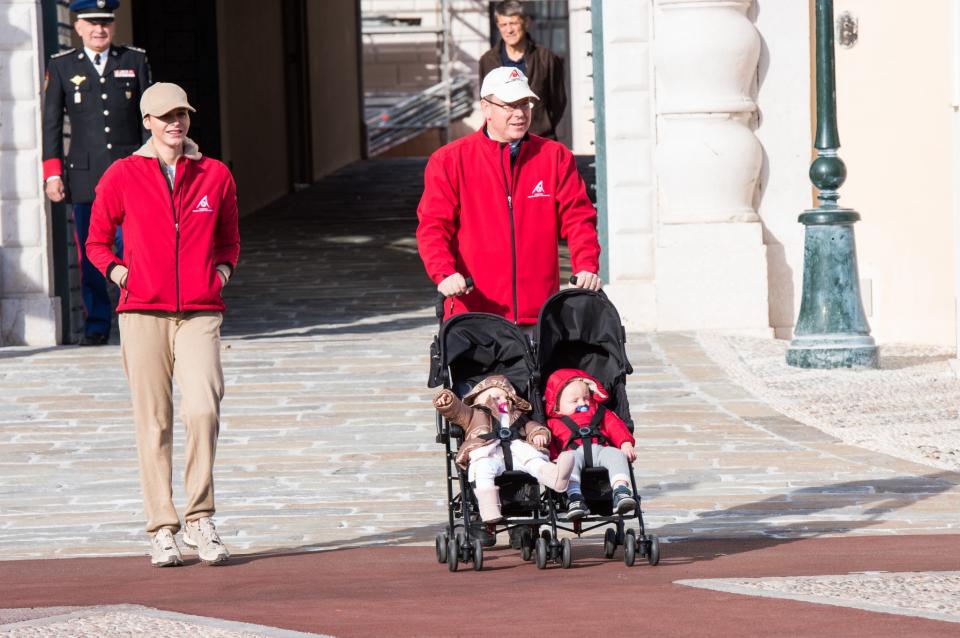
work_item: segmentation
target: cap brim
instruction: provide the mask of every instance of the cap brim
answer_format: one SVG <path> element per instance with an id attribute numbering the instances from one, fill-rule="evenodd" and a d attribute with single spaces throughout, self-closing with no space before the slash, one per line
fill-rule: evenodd
<path id="1" fill-rule="evenodd" d="M 113 13 L 105 12 L 97 12 L 95 13 L 78 13 L 76 18 L 85 20 L 92 19 L 115 20 L 115 16 Z"/>
<path id="2" fill-rule="evenodd" d="M 514 103 L 524 99 L 529 99 L 539 101 L 539 97 L 528 88 L 519 83 L 513 83 L 499 88 L 491 94 L 493 95 L 506 103 Z"/>
<path id="3" fill-rule="evenodd" d="M 178 109 L 184 108 L 192 112 L 196 112 L 196 109 L 187 103 L 185 104 L 177 103 L 168 107 L 165 105 L 143 112 L 142 116 L 145 117 L 151 115 L 155 117 L 159 117 Z"/>

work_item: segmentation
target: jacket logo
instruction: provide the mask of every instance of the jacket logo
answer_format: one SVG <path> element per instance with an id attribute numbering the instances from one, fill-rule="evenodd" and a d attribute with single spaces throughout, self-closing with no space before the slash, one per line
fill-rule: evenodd
<path id="1" fill-rule="evenodd" d="M 201 200 L 193 210 L 192 212 L 213 212 L 213 209 L 210 207 L 207 196 L 203 196 Z"/>
<path id="2" fill-rule="evenodd" d="M 543 184 L 543 180 L 540 180 L 533 189 L 530 195 L 528 195 L 528 198 L 549 197 L 550 195 L 545 192 Z"/>

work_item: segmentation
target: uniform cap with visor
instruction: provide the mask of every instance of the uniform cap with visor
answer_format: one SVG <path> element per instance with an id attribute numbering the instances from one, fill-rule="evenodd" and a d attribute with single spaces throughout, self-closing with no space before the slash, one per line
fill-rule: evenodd
<path id="1" fill-rule="evenodd" d="M 114 12 L 119 6 L 119 0 L 73 0 L 70 4 L 69 9 L 75 13 L 77 18 L 87 20 L 93 22 L 111 22 L 115 19 Z"/>
<path id="2" fill-rule="evenodd" d="M 514 67 L 500 67 L 492 70 L 483 78 L 480 94 L 483 99 L 493 95 L 509 105 L 525 99 L 539 101 L 539 97 L 531 90 L 526 76 L 518 69 Z"/>
<path id="3" fill-rule="evenodd" d="M 140 109 L 143 118 L 148 115 L 157 116 L 162 116 L 178 108 L 185 108 L 193 112 L 197 111 L 189 104 L 186 92 L 179 86 L 174 83 L 160 83 L 152 84 L 142 95 L 140 101 Z"/>

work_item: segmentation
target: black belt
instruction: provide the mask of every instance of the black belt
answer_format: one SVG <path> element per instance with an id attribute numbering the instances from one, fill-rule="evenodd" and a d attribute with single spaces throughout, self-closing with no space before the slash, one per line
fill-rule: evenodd
<path id="1" fill-rule="evenodd" d="M 497 440 L 500 442 L 502 451 L 504 456 L 505 467 L 507 471 L 513 471 L 513 466 L 512 455 L 509 443 L 514 440 L 522 438 L 520 432 L 530 420 L 529 416 L 522 414 L 508 427 L 504 427 L 497 423 L 493 432 L 477 436 L 482 440 L 489 441 Z"/>
<path id="2" fill-rule="evenodd" d="M 577 442 L 581 440 L 584 450 L 585 468 L 593 467 L 593 457 L 592 450 L 594 438 L 598 439 L 597 443 L 602 446 L 609 444 L 609 440 L 600 430 L 606 410 L 605 406 L 599 405 L 588 426 L 580 426 L 569 416 L 565 415 L 560 417 L 561 420 L 573 434 L 564 447 L 564 450 L 575 449 L 581 445 Z"/>

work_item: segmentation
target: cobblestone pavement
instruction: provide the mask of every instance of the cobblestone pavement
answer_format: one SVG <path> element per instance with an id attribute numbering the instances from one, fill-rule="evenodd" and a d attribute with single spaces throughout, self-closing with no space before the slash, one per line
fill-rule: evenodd
<path id="1" fill-rule="evenodd" d="M 243 255 L 225 296 L 230 310 L 224 325 L 223 359 L 227 386 L 216 470 L 218 528 L 234 554 L 363 546 L 430 543 L 445 519 L 444 466 L 426 386 L 428 345 L 435 331 L 433 292 L 416 255 L 413 212 L 421 187 L 421 160 L 383 160 L 351 167 L 242 221 Z M 649 530 L 667 540 L 742 537 L 793 538 L 838 535 L 938 534 L 960 532 L 960 475 L 854 446 L 784 415 L 748 391 L 704 351 L 704 340 L 687 333 L 629 334 L 627 349 L 635 370 L 627 386 L 638 435 L 636 474 Z M 6 348 L 0 352 L 0 560 L 76 556 L 146 555 L 128 392 L 115 345 L 98 348 Z M 174 468 L 182 468 L 182 426 L 177 422 Z M 178 505 L 183 503 L 181 478 L 174 487 Z"/>
<path id="2" fill-rule="evenodd" d="M 297 632 L 247 623 L 234 622 L 153 609 L 135 605 L 113 605 L 99 607 L 62 609 L 30 610 L 0 610 L 0 638 L 43 638 L 54 636 L 94 638 L 126 636 L 163 636 L 167 638 L 193 638 L 200 636 L 207 638 L 331 638 L 318 634 Z"/>
<path id="3" fill-rule="evenodd" d="M 893 614 L 903 614 L 951 622 L 960 623 L 960 572 L 922 572 L 918 573 L 866 573 L 835 576 L 797 576 L 782 578 L 719 579 L 679 580 L 678 584 L 733 593 L 795 600 L 848 607 Z"/>

